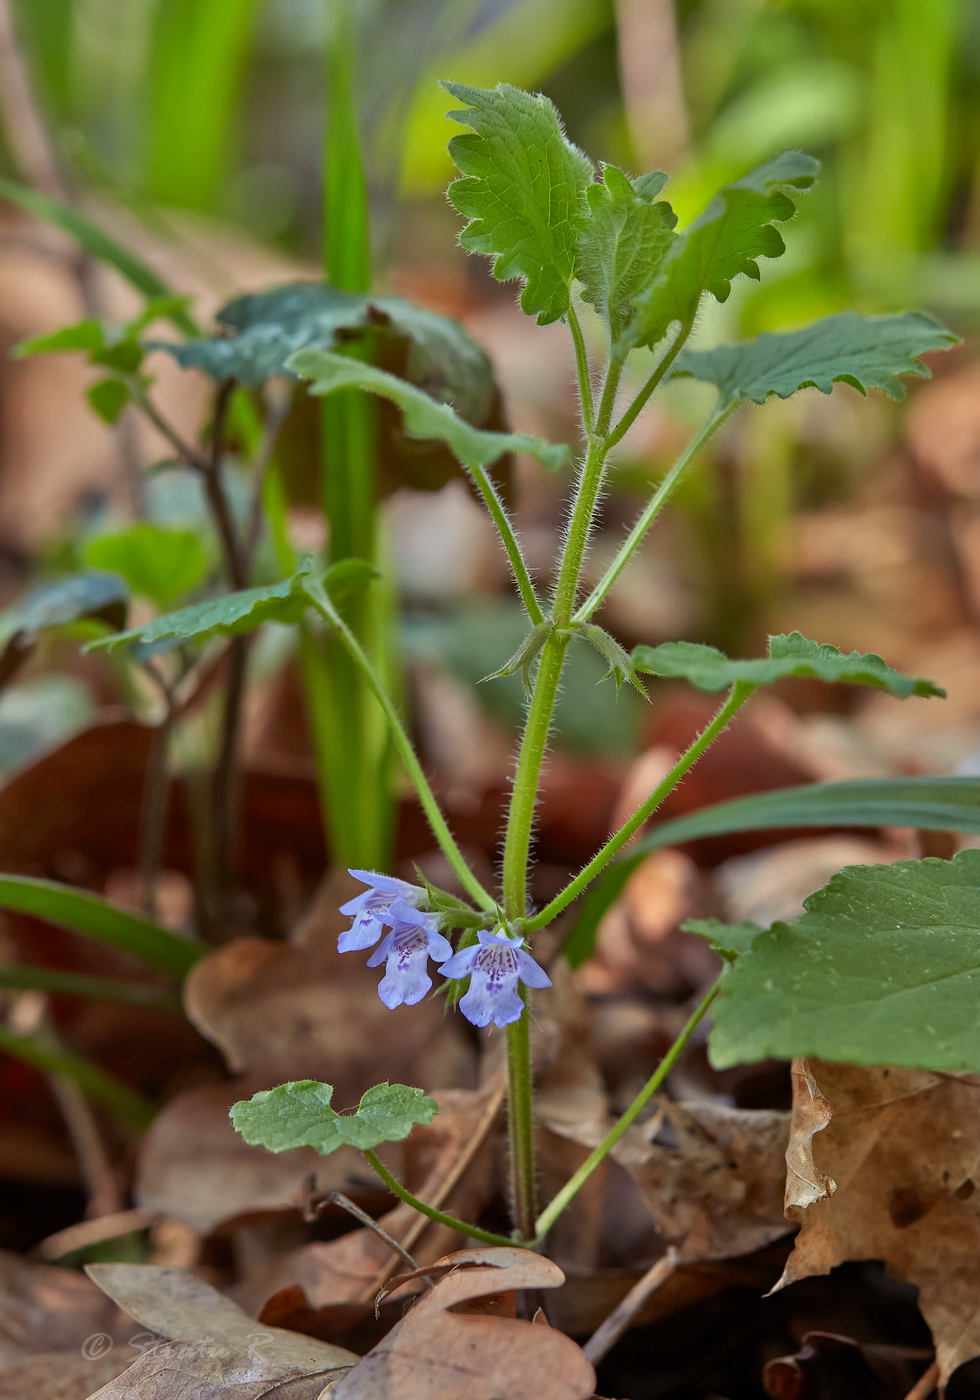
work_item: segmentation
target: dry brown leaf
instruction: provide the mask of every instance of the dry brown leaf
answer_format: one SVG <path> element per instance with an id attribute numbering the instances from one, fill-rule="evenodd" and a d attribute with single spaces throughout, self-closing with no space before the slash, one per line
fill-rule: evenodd
<path id="1" fill-rule="evenodd" d="M 32 1263 L 8 1254 L 0 1254 L 0 1400 L 22 1400 L 39 1395 L 46 1400 L 85 1400 L 92 1390 L 114 1377 L 133 1360 L 134 1351 L 126 1344 L 135 1331 L 131 1322 L 121 1320 L 113 1304 L 77 1271 Z"/>
<path id="2" fill-rule="evenodd" d="M 801 1221 L 801 1231 L 778 1288 L 811 1275 L 824 1273 L 846 1260 L 881 1259 L 893 1274 L 919 1288 L 919 1306 L 933 1333 L 943 1383 L 957 1366 L 980 1353 L 980 1195 L 975 1188 L 980 1172 L 980 1088 L 975 1079 L 891 1068 L 868 1068 L 811 1061 L 811 1073 L 833 1111 L 828 1125 L 811 1138 L 812 1167 L 802 1162 L 803 1187 L 793 1196 L 793 1215 Z M 795 1077 L 794 1132 L 802 1138 L 813 1112 L 811 1091 L 802 1075 Z M 836 1193 L 805 1205 L 820 1174 L 837 1182 Z"/>
<path id="3" fill-rule="evenodd" d="M 813 1136 L 828 1127 L 834 1112 L 821 1092 L 806 1059 L 797 1059 L 792 1064 L 793 1106 L 789 1142 L 786 1152 L 787 1174 L 785 1196 L 785 1212 L 788 1219 L 799 1220 L 804 1209 L 836 1192 L 836 1182 L 817 1166 L 813 1157 Z"/>
<path id="4" fill-rule="evenodd" d="M 133 1318 L 166 1340 L 148 1347 L 125 1373 L 95 1393 L 99 1400 L 173 1400 L 190 1395 L 196 1400 L 218 1400 L 221 1396 L 257 1400 L 287 1382 L 300 1383 L 294 1395 L 313 1398 L 339 1369 L 351 1366 L 357 1358 L 342 1348 L 256 1322 L 230 1300 L 193 1275 L 182 1270 L 147 1265 L 109 1264 L 90 1266 L 88 1272 L 101 1289 Z"/>
<path id="5" fill-rule="evenodd" d="M 331 1389 L 331 1400 L 498 1400 L 585 1400 L 594 1393 L 595 1373 L 578 1346 L 561 1332 L 497 1315 L 464 1315 L 449 1311 L 502 1292 L 559 1287 L 565 1278 L 560 1269 L 542 1256 L 518 1249 L 473 1249 L 449 1256 L 439 1263 L 459 1266 L 442 1278 L 411 1309 L 381 1343 Z"/>

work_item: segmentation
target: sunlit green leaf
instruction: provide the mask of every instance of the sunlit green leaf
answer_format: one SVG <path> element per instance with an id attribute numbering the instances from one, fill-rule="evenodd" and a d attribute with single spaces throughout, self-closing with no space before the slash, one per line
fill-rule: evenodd
<path id="1" fill-rule="evenodd" d="M 522 434 L 506 434 L 476 429 L 458 416 L 448 404 L 437 402 L 412 385 L 373 366 L 345 356 L 314 350 L 302 350 L 292 357 L 288 365 L 300 378 L 311 380 L 310 393 L 320 395 L 347 388 L 360 388 L 392 401 L 403 410 L 406 432 L 414 438 L 444 441 L 463 464 L 485 466 L 509 452 L 524 452 L 535 456 L 548 468 L 556 468 L 568 457 L 567 448 Z"/>
<path id="2" fill-rule="evenodd" d="M 437 1111 L 437 1103 L 420 1089 L 398 1084 L 380 1084 L 367 1091 L 354 1113 L 338 1114 L 330 1105 L 334 1087 L 316 1081 L 306 1080 L 288 1083 L 257 1093 L 250 1100 L 237 1102 L 229 1112 L 233 1125 L 248 1143 L 279 1152 L 301 1147 L 311 1147 L 324 1156 L 345 1144 L 365 1151 L 385 1142 L 403 1140 L 417 1124 L 428 1124 Z"/>
<path id="3" fill-rule="evenodd" d="M 945 692 L 926 679 L 910 677 L 890 667 L 877 655 L 854 652 L 845 655 L 832 645 L 813 642 L 797 632 L 769 637 L 769 658 L 746 660 L 731 660 L 715 647 L 687 642 L 671 642 L 652 647 L 641 645 L 634 649 L 633 662 L 637 670 L 665 677 L 682 677 L 701 690 L 716 692 L 740 683 L 756 686 L 771 684 L 786 677 L 807 677 L 829 682 L 845 682 L 867 685 L 886 690 L 900 699 L 912 696 L 943 696 Z"/>
<path id="4" fill-rule="evenodd" d="M 238 591 L 168 614 L 142 626 L 89 643 L 86 650 L 113 650 L 138 644 L 145 649 L 160 643 L 204 642 L 218 635 L 233 635 L 251 631 L 266 622 L 293 623 L 299 621 L 307 607 L 307 600 L 302 588 L 303 582 L 312 569 L 312 562 L 308 560 L 292 577 L 275 584 Z"/>
<path id="5" fill-rule="evenodd" d="M 846 382 L 863 393 L 874 387 L 897 399 L 905 395 L 899 375 L 930 376 L 920 357 L 927 352 L 948 347 L 959 338 L 931 317 L 918 311 L 892 316 L 869 317 L 850 311 L 824 318 L 797 332 L 761 335 L 743 344 L 725 345 L 704 351 L 686 351 L 679 357 L 675 373 L 716 384 L 724 403 L 741 398 L 763 403 L 771 393 L 784 399 L 808 386 L 830 394 L 834 382 Z"/>
<path id="6" fill-rule="evenodd" d="M 730 970 L 713 1013 L 714 1025 L 709 1044 L 711 1059 L 719 1067 L 770 1057 L 810 1056 L 859 1064 L 888 1064 L 951 1072 L 980 1071 L 980 851 L 968 848 L 950 861 L 934 859 L 845 868 L 805 902 L 806 913 L 789 923 L 779 922 L 759 934 Z"/>
<path id="7" fill-rule="evenodd" d="M 729 297 L 733 278 L 743 275 L 759 279 L 758 257 L 778 258 L 786 249 L 775 223 L 788 221 L 795 213 L 794 195 L 811 187 L 820 169 L 817 160 L 797 151 L 786 151 L 760 166 L 740 180 L 722 189 L 702 214 L 673 243 L 656 281 L 637 297 L 637 313 L 627 332 L 628 345 L 656 345 L 674 321 L 691 324 L 703 293 L 707 292 L 723 303 Z"/>
<path id="8" fill-rule="evenodd" d="M 115 572 L 123 577 L 133 593 L 165 606 L 197 587 L 205 578 L 211 561 L 209 553 L 197 532 L 166 527 L 141 520 L 123 531 L 90 539 L 81 550 L 85 562 L 94 567 Z"/>
<path id="9" fill-rule="evenodd" d="M 125 384 L 117 379 L 108 378 L 97 381 L 86 390 L 86 398 L 97 415 L 107 423 L 113 424 L 117 421 L 130 399 L 130 393 Z"/>
<path id="10" fill-rule="evenodd" d="M 578 238 L 586 217 L 585 191 L 594 174 L 590 160 L 566 139 L 557 111 L 547 98 L 501 84 L 490 91 L 446 82 L 447 92 L 467 106 L 448 115 L 472 130 L 467 134 L 452 138 L 449 152 L 465 178 L 453 181 L 447 192 L 458 212 L 470 220 L 459 237 L 463 248 L 494 257 L 493 275 L 501 280 L 521 279 L 525 283 L 521 298 L 522 309 L 543 324 L 559 319 L 567 311 Z"/>
<path id="11" fill-rule="evenodd" d="M 15 346 L 12 353 L 15 358 L 24 358 L 42 353 L 91 352 L 101 349 L 105 343 L 104 328 L 102 321 L 90 318 L 54 331 L 25 339 Z"/>
<path id="12" fill-rule="evenodd" d="M 635 295 L 653 283 L 676 236 L 672 231 L 678 219 L 668 203 L 655 200 L 668 177 L 659 171 L 632 181 L 617 166 L 605 165 L 602 183 L 589 184 L 587 194 L 590 217 L 585 221 L 579 237 L 575 273 L 583 288 L 582 296 L 604 317 L 617 336 L 631 317 Z"/>

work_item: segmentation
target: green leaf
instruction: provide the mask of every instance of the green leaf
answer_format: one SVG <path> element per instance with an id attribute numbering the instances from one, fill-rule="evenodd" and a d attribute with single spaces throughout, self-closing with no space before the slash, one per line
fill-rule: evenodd
<path id="1" fill-rule="evenodd" d="M 217 381 L 233 378 L 246 385 L 257 386 L 270 376 L 288 374 L 287 361 L 300 349 L 331 349 L 356 332 L 370 328 L 381 341 L 381 359 L 389 341 L 405 346 L 405 376 L 434 397 L 453 403 L 458 413 L 469 421 L 482 422 L 490 412 L 494 391 L 492 371 L 485 352 L 456 321 L 397 297 L 375 297 L 346 291 L 318 282 L 297 282 L 235 299 L 218 311 L 219 336 L 183 344 L 150 342 L 151 347 L 167 350 L 184 367 L 199 368 Z"/>
<path id="2" fill-rule="evenodd" d="M 788 221 L 795 213 L 795 201 L 787 191 L 801 192 L 813 185 L 819 171 L 819 161 L 797 151 L 785 151 L 718 193 L 701 216 L 673 243 L 656 281 L 637 298 L 637 313 L 625 339 L 629 346 L 657 344 L 675 320 L 687 325 L 692 322 L 704 291 L 723 303 L 729 297 L 732 279 L 741 274 L 759 280 L 758 257 L 778 258 L 786 249 L 775 223 Z"/>
<path id="3" fill-rule="evenodd" d="M 500 280 L 522 279 L 521 307 L 527 315 L 537 315 L 539 325 L 555 321 L 567 313 L 578 239 L 586 217 L 585 192 L 594 175 L 590 159 L 566 139 L 556 107 L 547 99 L 500 83 L 493 91 L 444 82 L 444 88 L 467 108 L 449 113 L 450 118 L 471 128 L 471 133 L 453 138 L 448 151 L 465 178 L 452 181 L 447 194 L 459 213 L 470 220 L 459 237 L 463 248 L 494 257 L 493 275 Z"/>
<path id="4" fill-rule="evenodd" d="M 4 177 L 0 177 L 0 198 L 8 199 L 39 218 L 60 228 L 74 238 L 84 250 L 97 260 L 113 266 L 126 281 L 150 299 L 169 298 L 173 295 L 171 288 L 145 263 L 97 225 L 70 205 Z M 167 314 L 173 323 L 186 334 L 193 336 L 198 333 L 196 325 L 184 310 L 177 309 Z"/>
<path id="5" fill-rule="evenodd" d="M 582 228 L 578 242 L 575 275 L 583 285 L 583 299 L 594 307 L 607 321 L 614 336 L 618 336 L 632 316 L 634 297 L 653 282 L 676 236 L 673 231 L 677 218 L 669 204 L 655 201 L 668 176 L 659 171 L 632 181 L 614 164 L 603 167 L 603 182 L 590 184 L 586 192 L 590 215 Z"/>
<path id="6" fill-rule="evenodd" d="M 115 905 L 93 893 L 47 880 L 17 875 L 0 875 L 0 908 L 31 915 L 121 949 L 163 972 L 178 977 L 184 976 L 201 956 L 201 947 L 140 916 Z"/>
<path id="7" fill-rule="evenodd" d="M 103 322 L 90 318 L 52 332 L 28 338 L 18 343 L 11 352 L 14 358 L 24 358 L 42 353 L 83 352 L 89 353 L 102 349 L 105 343 Z"/>
<path id="8" fill-rule="evenodd" d="M 948 1072 L 980 1071 L 980 850 L 967 849 L 948 862 L 934 858 L 883 865 L 847 867 L 805 902 L 806 913 L 789 923 L 779 922 L 757 936 L 749 952 L 732 966 L 716 1006 L 709 1048 L 712 1061 L 718 1068 L 769 1057 L 809 1056 L 861 1064 L 887 1064 Z"/>
<path id="9" fill-rule="evenodd" d="M 33 635 L 44 629 L 74 623 L 82 619 L 91 618 L 117 628 L 125 625 L 128 603 L 128 594 L 124 582 L 114 574 L 97 571 L 89 571 L 71 575 L 33 589 L 11 609 L 7 616 L 20 632 Z"/>
<path id="10" fill-rule="evenodd" d="M 868 685 L 884 690 L 901 699 L 911 696 L 944 696 L 945 692 L 927 679 L 910 677 L 886 665 L 882 658 L 874 654 L 842 653 L 831 644 L 818 644 L 795 632 L 769 637 L 769 659 L 731 660 L 715 647 L 687 642 L 672 642 L 653 647 L 641 645 L 634 649 L 633 662 L 637 670 L 665 677 L 684 677 L 701 690 L 717 692 L 740 683 L 754 686 L 767 685 L 788 677 L 809 677 L 828 682 L 845 682 Z"/>
<path id="11" fill-rule="evenodd" d="M 122 336 L 108 341 L 103 348 L 90 354 L 91 364 L 108 368 L 124 374 L 133 374 L 140 367 L 145 353 L 142 345 L 137 340 Z"/>
<path id="12" fill-rule="evenodd" d="M 636 674 L 636 669 L 630 656 L 616 639 L 597 624 L 587 623 L 578 623 L 575 629 L 596 651 L 603 659 L 609 668 L 602 679 L 612 679 L 618 691 L 623 683 L 628 683 L 646 699 L 646 693 Z"/>
<path id="13" fill-rule="evenodd" d="M 117 573 L 125 579 L 131 592 L 165 606 L 200 585 L 207 573 L 211 561 L 209 553 L 196 531 L 164 527 L 153 523 L 140 521 L 123 531 L 90 539 L 83 547 L 82 554 L 86 564 Z"/>
<path id="14" fill-rule="evenodd" d="M 407 433 L 413 438 L 442 440 L 465 466 L 486 466 L 509 452 L 524 452 L 534 456 L 547 468 L 555 469 L 568 457 L 567 448 L 525 435 L 491 432 L 475 428 L 458 416 L 448 404 L 438 402 L 405 381 L 363 362 L 325 351 L 303 350 L 292 357 L 288 367 L 302 378 L 311 380 L 310 394 L 323 395 L 347 388 L 359 388 L 390 400 L 402 409 Z"/>
<path id="15" fill-rule="evenodd" d="M 606 912 L 619 897 L 630 875 L 650 854 L 665 847 L 738 832 L 804 828 L 905 826 L 917 829 L 980 834 L 980 778 L 917 778 L 858 779 L 846 782 L 813 784 L 758 793 L 721 803 L 658 824 L 631 849 L 631 854 L 609 864 L 584 896 L 563 950 L 574 967 L 591 957 L 598 926 Z"/>
<path id="16" fill-rule="evenodd" d="M 700 920 L 689 920 L 680 925 L 683 931 L 697 934 L 707 939 L 713 949 L 729 962 L 733 962 L 749 951 L 755 938 L 762 931 L 762 927 L 750 921 L 743 921 L 736 924 L 726 924 L 715 918 Z"/>
<path id="17" fill-rule="evenodd" d="M 773 393 L 784 399 L 808 386 L 829 395 L 834 382 L 845 382 L 863 393 L 874 387 L 899 400 L 905 391 L 898 376 L 907 373 L 929 378 L 929 371 L 918 358 L 927 352 L 948 347 L 960 338 L 926 314 L 915 312 L 889 316 L 870 317 L 849 311 L 824 318 L 797 332 L 761 335 L 743 344 L 719 346 L 711 350 L 683 352 L 674 373 L 716 384 L 724 402 L 747 398 L 761 404 Z"/>
<path id="18" fill-rule="evenodd" d="M 382 1143 L 405 1139 L 416 1125 L 429 1123 L 437 1110 L 437 1103 L 420 1089 L 398 1084 L 380 1084 L 366 1091 L 355 1113 L 339 1115 L 331 1108 L 332 1086 L 311 1080 L 289 1082 L 270 1090 L 260 1091 L 249 1100 L 236 1103 L 229 1112 L 233 1125 L 249 1144 L 264 1146 L 273 1153 L 306 1146 L 325 1156 L 345 1144 L 362 1150 L 370 1149 Z"/>
<path id="19" fill-rule="evenodd" d="M 107 423 L 115 424 L 129 401 L 131 396 L 126 385 L 118 379 L 106 378 L 91 385 L 86 391 L 86 397 L 96 414 Z"/>
<path id="20" fill-rule="evenodd" d="M 153 647 L 158 643 L 203 643 L 218 635 L 234 635 L 252 631 L 266 622 L 294 623 L 299 621 L 308 606 L 302 584 L 313 568 L 309 557 L 294 575 L 278 583 L 239 591 L 176 611 L 139 627 L 89 643 L 85 650 L 113 650 L 138 644 L 143 648 Z"/>

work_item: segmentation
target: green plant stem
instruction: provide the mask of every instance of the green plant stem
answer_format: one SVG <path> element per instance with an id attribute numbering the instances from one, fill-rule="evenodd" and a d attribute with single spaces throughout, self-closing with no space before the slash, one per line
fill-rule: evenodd
<path id="1" fill-rule="evenodd" d="M 639 391 L 614 429 L 607 435 L 607 448 L 611 449 L 619 443 L 632 426 L 650 398 L 664 378 L 691 333 L 693 326 L 693 319 L 682 324 L 675 340 Z"/>
<path id="2" fill-rule="evenodd" d="M 649 818 L 706 750 L 729 725 L 737 712 L 754 691 L 755 687 L 738 682 L 714 717 L 678 760 L 664 779 L 569 884 L 538 913 L 525 922 L 524 933 L 531 934 L 546 926 L 579 896 Z"/>
<path id="3" fill-rule="evenodd" d="M 599 1167 L 640 1113 L 651 1097 L 661 1086 L 719 993 L 724 971 L 709 990 L 692 1014 L 655 1071 L 611 1130 L 557 1194 L 537 1219 L 535 1230 L 535 1243 L 541 1243 L 557 1220 L 595 1170 Z"/>
<path id="4" fill-rule="evenodd" d="M 583 425 L 587 434 L 592 434 L 594 427 L 594 405 L 590 370 L 586 345 L 580 321 L 574 304 L 570 301 L 567 320 L 574 347 Z"/>
<path id="5" fill-rule="evenodd" d="M 520 1236 L 525 1242 L 534 1239 L 537 1208 L 537 1180 L 535 1156 L 533 1105 L 533 1080 L 530 1044 L 530 1019 L 526 1006 L 519 1019 L 506 1027 L 508 1082 L 508 1124 L 512 1190 L 514 1194 L 512 1213 Z"/>
<path id="6" fill-rule="evenodd" d="M 502 501 L 484 468 L 477 463 L 471 463 L 468 468 L 495 524 L 511 565 L 518 590 L 533 625 L 537 625 L 544 621 L 544 614 L 534 588 L 518 541 Z"/>
<path id="7" fill-rule="evenodd" d="M 463 887 L 480 908 L 490 911 L 496 909 L 496 903 L 472 873 L 450 830 L 426 777 L 401 719 L 372 663 L 351 629 L 319 584 L 308 584 L 306 590 L 312 604 L 336 632 L 383 710 L 393 740 L 405 767 L 416 789 L 432 830 L 447 860 Z"/>
<path id="8" fill-rule="evenodd" d="M 422 1201 L 401 1184 L 387 1169 L 375 1152 L 369 1149 L 363 1149 L 363 1155 L 380 1178 L 397 1197 L 437 1223 L 448 1227 L 460 1233 L 489 1244 L 504 1246 L 512 1246 L 521 1242 L 482 1229 L 460 1220 Z"/>
<path id="9" fill-rule="evenodd" d="M 728 417 L 737 402 L 733 400 L 713 413 L 690 442 L 667 473 L 600 580 L 575 614 L 574 622 L 586 622 L 601 605 L 669 498 L 689 463 Z"/>

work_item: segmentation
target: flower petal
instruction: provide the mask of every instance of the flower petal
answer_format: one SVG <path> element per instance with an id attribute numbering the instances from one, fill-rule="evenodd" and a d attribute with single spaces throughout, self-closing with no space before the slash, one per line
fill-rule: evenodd
<path id="1" fill-rule="evenodd" d="M 517 974 L 504 978 L 492 979 L 478 968 L 472 975 L 470 987 L 459 1003 L 460 1010 L 474 1026 L 483 1027 L 491 1023 L 503 1027 L 519 1019 L 524 1009 L 524 1003 L 517 991 Z"/>
<path id="2" fill-rule="evenodd" d="M 428 955 L 438 963 L 453 956 L 452 944 L 441 934 L 437 932 L 430 932 L 428 940 Z"/>
<path id="3" fill-rule="evenodd" d="M 480 949 L 478 945 L 472 945 L 458 951 L 439 967 L 439 971 L 443 976 L 453 979 L 461 978 L 470 974 L 479 955 Z"/>
<path id="4" fill-rule="evenodd" d="M 338 949 L 341 953 L 365 949 L 373 946 L 384 933 L 384 926 L 373 910 L 365 910 L 358 914 L 350 928 L 342 932 L 338 937 Z"/>
<path id="5" fill-rule="evenodd" d="M 552 985 L 550 978 L 528 952 L 522 949 L 515 950 L 520 980 L 530 987 L 537 988 L 544 988 Z"/>
<path id="6" fill-rule="evenodd" d="M 387 970 L 379 985 L 379 996 L 386 1006 L 392 1009 L 401 1004 L 414 1005 L 423 998 L 432 986 L 432 981 L 426 970 L 426 960 L 424 956 L 414 956 L 400 961 L 395 954 L 389 958 Z"/>
<path id="7" fill-rule="evenodd" d="M 394 932 L 389 932 L 367 960 L 366 966 L 371 967 L 379 966 L 378 965 L 391 955 L 394 949 L 395 940 L 396 936 Z"/>

